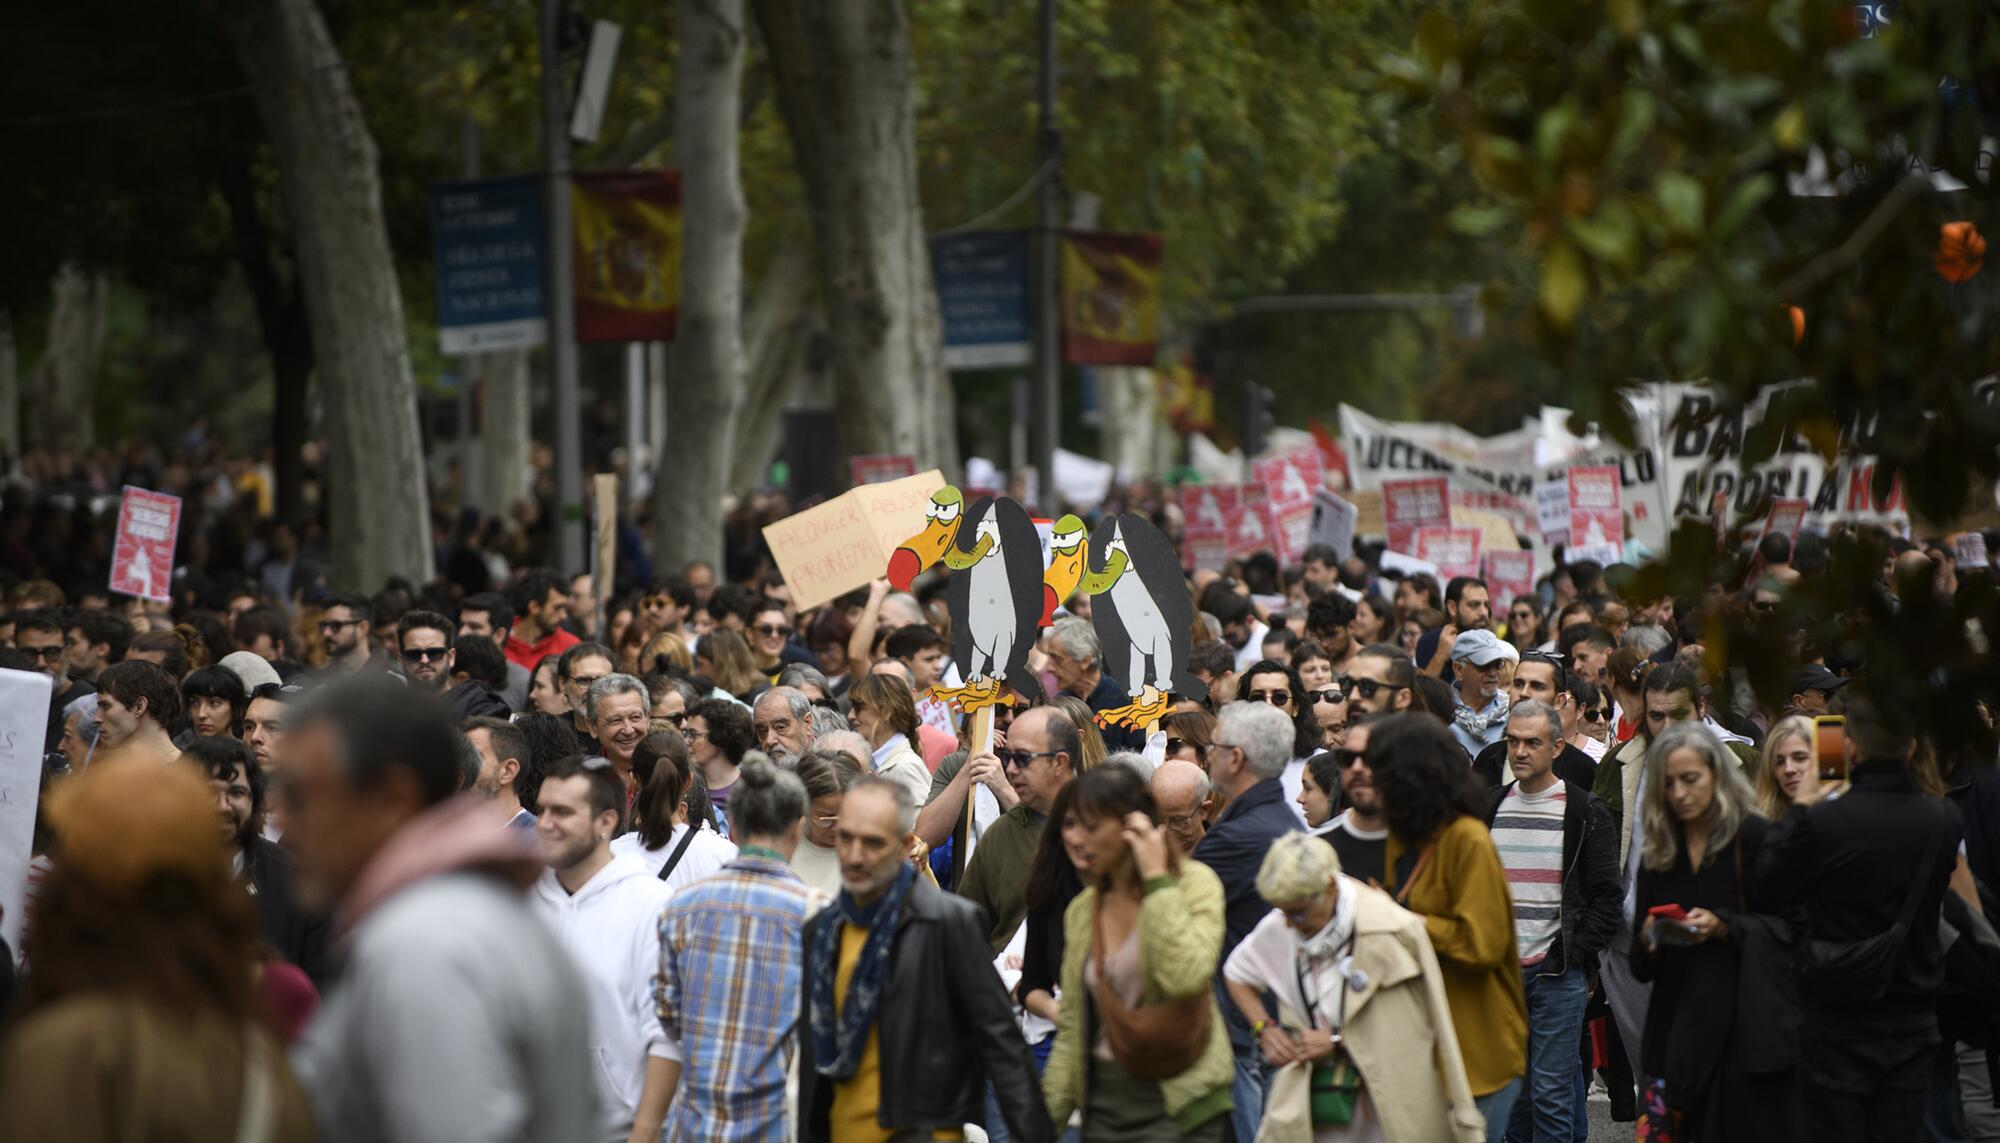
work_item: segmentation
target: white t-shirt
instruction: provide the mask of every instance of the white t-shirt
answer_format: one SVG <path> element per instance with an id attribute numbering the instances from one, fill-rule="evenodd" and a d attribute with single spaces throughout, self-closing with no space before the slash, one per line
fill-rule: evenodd
<path id="1" fill-rule="evenodd" d="M 712 830 L 703 829 L 698 832 L 672 873 L 664 880 L 668 888 L 674 890 L 719 871 L 722 866 L 737 855 L 738 847 Z M 644 849 L 637 833 L 628 833 L 612 840 L 610 847 L 614 857 L 633 853 L 646 867 L 649 874 L 656 878 L 669 857 L 681 843 L 688 825 L 677 823 L 665 846 L 658 849 Z"/>

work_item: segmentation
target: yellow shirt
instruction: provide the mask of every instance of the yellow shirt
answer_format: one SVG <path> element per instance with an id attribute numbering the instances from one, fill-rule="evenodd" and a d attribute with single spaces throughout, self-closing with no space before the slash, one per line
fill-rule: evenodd
<path id="1" fill-rule="evenodd" d="M 878 1025 L 870 1025 L 865 1046 L 853 1075 L 847 1081 L 835 1084 L 829 1122 L 831 1137 L 836 1143 L 886 1143 L 893 1133 L 879 1125 L 880 1061 Z M 834 1004 L 837 1019 L 844 1004 L 852 974 L 869 930 L 861 926 L 843 923 L 836 972 Z M 934 1140 L 955 1141 L 965 1138 L 960 1129 L 938 1129 L 934 1135 Z"/>

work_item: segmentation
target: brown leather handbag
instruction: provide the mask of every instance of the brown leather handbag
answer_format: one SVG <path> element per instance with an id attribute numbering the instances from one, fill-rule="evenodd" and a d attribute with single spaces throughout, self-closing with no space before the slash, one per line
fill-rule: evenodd
<path id="1" fill-rule="evenodd" d="M 1209 1043 L 1212 997 L 1208 989 L 1192 996 L 1133 1007 L 1125 1005 L 1109 985 L 1104 965 L 1105 945 L 1102 924 L 1102 894 L 1093 909 L 1092 957 L 1098 979 L 1092 989 L 1094 1005 L 1114 1060 L 1132 1077 L 1145 1080 L 1165 1080 L 1184 1073 L 1198 1061 Z"/>

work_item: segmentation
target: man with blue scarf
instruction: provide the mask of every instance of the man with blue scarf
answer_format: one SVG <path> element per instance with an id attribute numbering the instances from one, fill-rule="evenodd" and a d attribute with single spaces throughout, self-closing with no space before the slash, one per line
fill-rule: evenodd
<path id="1" fill-rule="evenodd" d="M 916 806 L 907 788 L 871 775 L 856 782 L 844 796 L 834 832 L 843 888 L 833 904 L 807 923 L 805 933 L 804 1007 L 808 1022 L 800 1037 L 799 1138 L 807 1143 L 913 1143 L 962 1138 L 962 1127 L 982 1119 L 986 1086 L 990 1081 L 1012 1137 L 1025 1143 L 1045 1143 L 1054 1137 L 1026 1043 L 1014 1022 L 1010 1003 L 991 961 L 986 921 L 979 907 L 918 878 L 905 858 L 914 844 Z"/>

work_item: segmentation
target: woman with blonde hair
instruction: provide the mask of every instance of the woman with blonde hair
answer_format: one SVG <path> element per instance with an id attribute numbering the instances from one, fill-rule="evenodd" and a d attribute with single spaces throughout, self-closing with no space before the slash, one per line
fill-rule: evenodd
<path id="1" fill-rule="evenodd" d="M 1650 740 L 1639 815 L 1643 833 L 1633 921 L 1640 926 L 1629 953 L 1635 978 L 1653 983 L 1640 1048 L 1642 1117 L 1657 1127 L 1680 1126 L 1673 1136 L 1701 1141 L 1791 1139 L 1799 1122 L 1793 1048 L 1774 1031 L 1787 1025 L 1791 925 L 1765 908 L 1745 871 L 1753 869 L 1769 824 L 1757 811 L 1756 794 L 1740 771 L 1735 755 L 1700 722 L 1672 723 Z"/>
<path id="2" fill-rule="evenodd" d="M 1407 1143 L 1483 1140 L 1487 1131 L 1470 1091 L 1440 968 L 1422 918 L 1400 907 L 1387 894 L 1342 874 L 1337 853 L 1323 839 L 1294 831 L 1272 842 L 1256 879 L 1257 890 L 1272 909 L 1233 951 L 1222 970 L 1225 986 L 1257 1036 L 1265 1060 L 1277 1068 L 1268 1087 L 1259 1139 L 1269 1143 L 1325 1137 Z M 1275 1019 L 1263 1001 L 1267 993 L 1279 1001 Z"/>
<path id="3" fill-rule="evenodd" d="M 748 703 L 769 686 L 768 679 L 756 669 L 753 655 L 743 636 L 727 628 L 718 628 L 698 640 L 694 654 L 695 673 L 708 677 L 722 691 L 742 702 Z"/>
<path id="4" fill-rule="evenodd" d="M 1064 712 L 1078 728 L 1081 739 L 1081 757 L 1075 769 L 1079 773 L 1097 766 L 1108 756 L 1109 751 L 1096 722 L 1094 713 L 1082 699 L 1068 694 L 1057 694 L 1048 702 Z"/>
<path id="5" fill-rule="evenodd" d="M 692 673 L 693 659 L 686 642 L 677 632 L 660 632 L 652 637 L 645 645 L 639 656 L 639 663 L 643 673 L 663 672 L 662 658 L 681 674 Z"/>
<path id="6" fill-rule="evenodd" d="M 1801 794 L 1817 790 L 1819 786 L 1818 772 L 1813 749 L 1813 721 L 1807 715 L 1792 715 L 1774 724 L 1765 739 L 1755 789 L 1758 806 L 1763 816 L 1776 821 Z"/>

